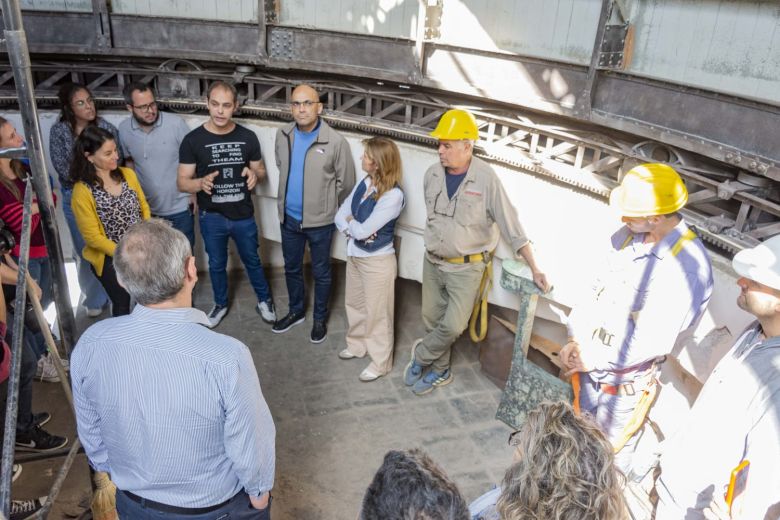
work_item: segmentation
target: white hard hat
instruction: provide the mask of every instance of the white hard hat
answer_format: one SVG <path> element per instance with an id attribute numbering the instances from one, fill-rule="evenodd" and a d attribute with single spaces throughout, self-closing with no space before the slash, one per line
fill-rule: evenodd
<path id="1" fill-rule="evenodd" d="M 734 269 L 739 275 L 780 291 L 780 235 L 776 235 L 753 248 L 743 250 L 737 253 L 733 259 L 732 264 Z"/>

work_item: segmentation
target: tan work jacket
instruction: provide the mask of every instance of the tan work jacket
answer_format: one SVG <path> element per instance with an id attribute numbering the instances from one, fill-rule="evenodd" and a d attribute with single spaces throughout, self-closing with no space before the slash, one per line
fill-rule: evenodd
<path id="1" fill-rule="evenodd" d="M 425 174 L 424 187 L 427 215 L 427 220 L 424 237 L 428 260 L 446 270 L 461 270 L 465 266 L 446 263 L 443 259 L 469 255 L 494 250 L 498 244 L 500 231 L 516 255 L 529 241 L 523 228 L 518 220 L 517 214 L 496 174 L 488 164 L 478 158 L 473 157 L 465 178 L 452 198 L 448 198 L 444 168 L 438 163 L 431 166 Z"/>

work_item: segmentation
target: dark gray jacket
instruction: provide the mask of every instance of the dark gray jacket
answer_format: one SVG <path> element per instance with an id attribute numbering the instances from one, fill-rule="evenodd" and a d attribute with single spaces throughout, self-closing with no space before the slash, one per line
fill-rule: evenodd
<path id="1" fill-rule="evenodd" d="M 329 126 L 324 120 L 320 118 L 320 125 L 317 138 L 307 151 L 304 164 L 303 211 L 303 227 L 316 227 L 332 224 L 337 210 L 355 185 L 355 167 L 350 148 L 345 138 Z M 280 174 L 278 194 L 278 208 L 280 221 L 284 222 L 287 186 L 295 126 L 294 122 L 284 126 L 277 131 L 275 142 L 275 155 Z"/>

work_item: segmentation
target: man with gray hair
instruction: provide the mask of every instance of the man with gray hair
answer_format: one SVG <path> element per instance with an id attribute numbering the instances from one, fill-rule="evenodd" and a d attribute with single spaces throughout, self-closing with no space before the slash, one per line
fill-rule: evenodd
<path id="1" fill-rule="evenodd" d="M 545 275 L 536 264 L 531 243 L 517 218 L 517 214 L 492 167 L 473 155 L 475 142 L 478 138 L 478 128 L 474 115 L 467 111 L 455 109 L 445 112 L 431 136 L 438 139 L 439 162 L 429 167 L 424 176 L 424 193 L 427 215 L 424 237 L 426 252 L 423 268 L 422 287 L 422 313 L 427 335 L 414 342 L 410 360 L 404 372 L 404 382 L 417 395 L 423 395 L 452 381 L 453 377 L 450 367 L 451 347 L 467 326 L 475 303 L 481 297 L 479 291 L 482 280 L 490 277 L 493 253 L 498 244 L 500 235 L 504 236 L 515 256 L 522 256 L 530 267 L 534 281 L 545 293 L 550 288 Z"/>
<path id="2" fill-rule="evenodd" d="M 92 468 L 109 473 L 117 487 L 117 510 L 121 518 L 142 518 L 162 516 L 169 518 L 213 518 L 270 519 L 270 492 L 274 481 L 275 459 L 275 428 L 248 348 L 237 340 L 210 330 L 206 314 L 191 307 L 191 294 L 198 277 L 188 238 L 161 219 L 153 219 L 133 225 L 118 244 L 114 259 L 119 282 L 138 303 L 130 315 L 105 320 L 90 327 L 81 338 L 71 357 L 71 372 L 78 433 Z"/>

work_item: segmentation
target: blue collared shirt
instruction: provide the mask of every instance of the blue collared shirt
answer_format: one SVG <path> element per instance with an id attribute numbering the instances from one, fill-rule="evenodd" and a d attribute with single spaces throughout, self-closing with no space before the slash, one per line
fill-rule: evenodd
<path id="1" fill-rule="evenodd" d="M 197 309 L 185 308 L 161 310 L 137 305 L 131 315 L 105 320 L 90 327 L 81 337 L 71 357 L 71 376 L 79 437 L 92 466 L 97 470 L 109 472 L 117 487 L 150 500 L 181 507 L 205 507 L 223 502 L 243 489 L 251 496 L 259 496 L 273 487 L 275 466 L 275 427 L 268 407 L 263 397 L 254 364 L 248 348 L 238 340 L 209 330 L 206 315 Z"/>
<path id="2" fill-rule="evenodd" d="M 569 334 L 579 342 L 582 348 L 590 348 L 592 357 L 597 360 L 590 375 L 595 379 L 608 383 L 616 382 L 615 374 L 647 369 L 654 358 L 670 353 L 680 333 L 696 325 L 706 309 L 713 289 L 712 267 L 704 246 L 698 238 L 683 242 L 679 251 L 675 253 L 675 246 L 688 229 L 684 221 L 680 221 L 675 228 L 657 243 L 644 244 L 645 234 L 632 235 L 627 227 L 620 228 L 611 238 L 611 248 L 604 264 L 604 271 L 598 276 L 589 300 L 575 307 L 569 318 Z"/>

